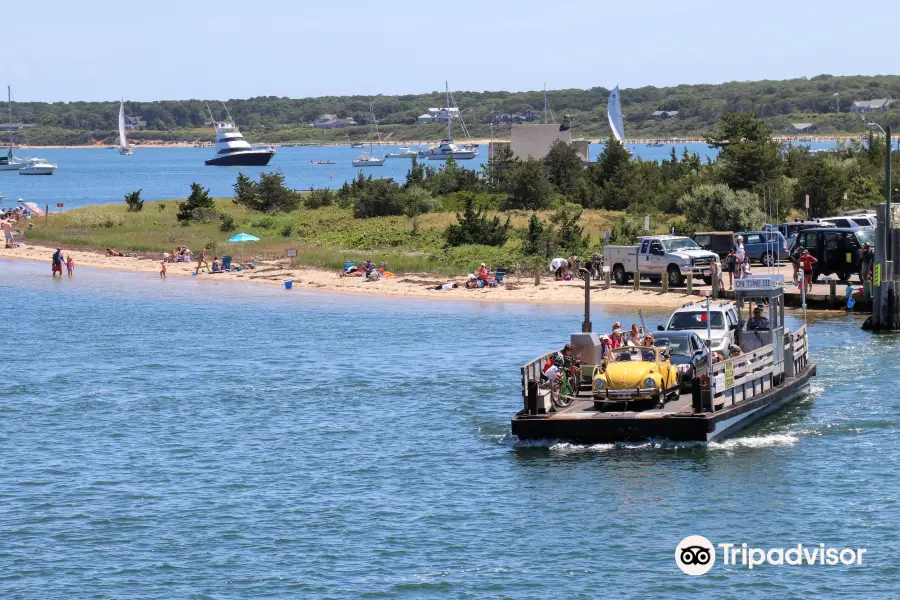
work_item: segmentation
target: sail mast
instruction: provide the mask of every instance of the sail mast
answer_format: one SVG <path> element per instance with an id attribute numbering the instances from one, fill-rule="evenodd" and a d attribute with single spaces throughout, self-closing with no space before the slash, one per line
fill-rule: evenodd
<path id="1" fill-rule="evenodd" d="M 12 126 L 11 107 L 11 86 L 8 85 L 8 122 L 10 127 L 9 130 L 10 139 L 8 156 L 12 159 L 13 155 L 14 135 Z"/>
<path id="2" fill-rule="evenodd" d="M 544 84 L 544 109 L 543 116 L 544 124 L 548 124 L 547 115 L 547 110 L 548 104 L 547 100 L 546 81 Z"/>
<path id="3" fill-rule="evenodd" d="M 452 136 L 451 125 L 452 117 L 450 109 L 449 86 L 447 81 L 445 81 L 446 107 L 447 105 L 447 125 L 448 131 L 447 140 L 452 142 Z"/>

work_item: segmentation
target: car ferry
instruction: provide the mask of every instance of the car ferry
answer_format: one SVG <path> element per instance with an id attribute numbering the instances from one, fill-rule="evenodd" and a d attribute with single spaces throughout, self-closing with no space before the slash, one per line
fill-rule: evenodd
<path id="1" fill-rule="evenodd" d="M 591 372 L 590 384 L 564 385 L 564 389 L 575 389 L 572 394 L 562 394 L 558 385 L 542 381 L 542 365 L 555 353 L 547 353 L 521 368 L 523 407 L 512 420 L 512 433 L 522 440 L 555 439 L 586 443 L 604 443 L 658 438 L 682 441 L 720 441 L 806 393 L 817 368 L 808 357 L 808 331 L 806 325 L 793 332 L 785 328 L 783 276 L 761 276 L 734 281 L 738 318 L 735 355 L 714 363 L 712 357 L 697 364 L 690 374 L 690 381 L 672 381 L 671 349 L 665 346 L 638 347 L 619 354 L 629 362 L 602 362 L 599 335 L 590 331 L 589 311 L 581 332 L 571 335 L 575 358 L 584 365 L 580 373 Z M 754 306 L 768 318 L 757 318 L 751 330 L 744 329 L 745 321 L 740 315 L 755 311 Z"/>

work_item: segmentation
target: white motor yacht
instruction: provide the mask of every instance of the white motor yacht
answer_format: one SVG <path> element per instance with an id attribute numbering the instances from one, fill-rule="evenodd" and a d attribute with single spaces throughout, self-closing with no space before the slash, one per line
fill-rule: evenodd
<path id="1" fill-rule="evenodd" d="M 216 153 L 214 157 L 205 161 L 205 165 L 222 166 L 266 166 L 275 154 L 275 149 L 271 147 L 261 148 L 255 148 L 250 146 L 236 126 L 225 108 L 228 120 L 221 122 L 216 121 L 207 105 L 210 116 L 214 123 L 216 134 Z"/>
<path id="2" fill-rule="evenodd" d="M 408 147 L 400 147 L 397 152 L 389 153 L 386 156 L 386 158 L 404 158 L 406 159 L 418 157 L 418 153 L 412 150 Z"/>
<path id="3" fill-rule="evenodd" d="M 21 175 L 52 175 L 58 167 L 58 165 L 50 163 L 42 158 L 29 158 L 17 172 Z"/>

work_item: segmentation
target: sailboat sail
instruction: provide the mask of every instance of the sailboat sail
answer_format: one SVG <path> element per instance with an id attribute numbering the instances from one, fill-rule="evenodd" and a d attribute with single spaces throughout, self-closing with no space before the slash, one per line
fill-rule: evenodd
<path id="1" fill-rule="evenodd" d="M 624 143 L 624 129 L 620 95 L 618 85 L 611 92 L 608 101 L 608 120 L 614 137 L 620 142 Z"/>
<path id="2" fill-rule="evenodd" d="M 128 143 L 126 138 L 125 129 L 124 101 L 120 102 L 120 103 L 120 108 L 118 120 L 119 134 L 120 142 L 120 146 L 123 150 L 128 148 Z"/>

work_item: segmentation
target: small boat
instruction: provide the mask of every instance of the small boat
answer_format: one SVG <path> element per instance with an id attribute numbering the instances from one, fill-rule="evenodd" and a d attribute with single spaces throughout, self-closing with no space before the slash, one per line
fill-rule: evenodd
<path id="1" fill-rule="evenodd" d="M 310 164 L 317 165 L 332 165 L 336 164 L 335 161 L 320 161 L 312 160 L 311 159 Z"/>
<path id="2" fill-rule="evenodd" d="M 120 108 L 118 120 L 119 136 L 119 155 L 133 155 L 133 151 L 127 140 L 125 130 L 124 99 L 120 100 Z"/>
<path id="3" fill-rule="evenodd" d="M 453 143 L 452 134 L 452 115 L 450 111 L 450 104 L 449 87 L 446 81 L 445 83 L 446 105 L 448 114 L 447 119 L 447 139 L 441 141 L 437 146 L 433 146 L 424 151 L 418 153 L 418 157 L 430 160 L 446 160 L 451 157 L 457 160 L 467 160 L 475 158 L 478 153 L 477 146 L 469 145 L 458 146 Z"/>
<path id="4" fill-rule="evenodd" d="M 275 154 L 275 149 L 271 147 L 261 148 L 253 148 L 244 138 L 229 115 L 226 107 L 227 120 L 222 122 L 216 122 L 210 110 L 210 115 L 215 126 L 216 136 L 216 155 L 212 158 L 205 161 L 205 165 L 218 166 L 266 166 Z"/>
<path id="5" fill-rule="evenodd" d="M 3 156 L 0 156 L 0 171 L 9 170 L 18 170 L 24 165 L 24 161 L 14 156 L 14 135 L 13 128 L 9 127 L 9 149 L 7 155 Z M 8 85 L 8 123 L 12 124 L 12 115 L 11 108 L 12 104 L 11 99 L 11 87 Z"/>
<path id="6" fill-rule="evenodd" d="M 373 156 L 370 152 L 365 152 L 351 162 L 353 167 L 368 167 L 383 166 L 385 161 L 385 157 L 378 158 Z"/>
<path id="7" fill-rule="evenodd" d="M 400 147 L 398 152 L 390 153 L 386 154 L 386 158 L 416 158 L 419 154 L 408 147 Z"/>
<path id="8" fill-rule="evenodd" d="M 58 167 L 58 165 L 50 163 L 42 158 L 29 158 L 17 172 L 21 175 L 52 175 Z"/>
<path id="9" fill-rule="evenodd" d="M 364 146 L 363 144 L 359 143 L 352 143 L 350 147 L 353 148 L 363 148 Z"/>
<path id="10" fill-rule="evenodd" d="M 370 167 L 383 166 L 385 161 L 385 156 L 378 158 L 374 156 L 374 148 L 370 139 L 370 152 L 364 152 L 358 157 L 352 161 L 352 166 L 357 167 Z M 372 127 L 380 145 L 380 135 L 377 129 L 377 120 L 374 113 L 374 108 L 371 107 L 372 120 L 373 124 Z"/>
<path id="11" fill-rule="evenodd" d="M 662 141 L 660 140 L 655 140 L 651 143 L 648 143 L 647 146 L 650 147 L 663 147 L 664 145 Z"/>

